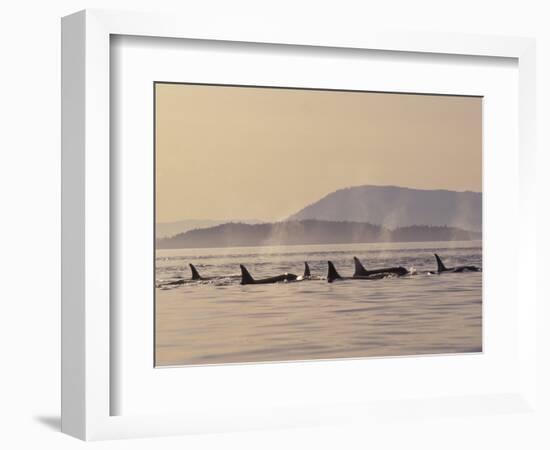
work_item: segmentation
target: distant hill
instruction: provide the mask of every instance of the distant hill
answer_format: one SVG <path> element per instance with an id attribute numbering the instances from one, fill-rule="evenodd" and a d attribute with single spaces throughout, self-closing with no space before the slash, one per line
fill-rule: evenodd
<path id="1" fill-rule="evenodd" d="M 391 229 L 416 225 L 443 226 L 454 227 L 474 231 L 482 231 L 482 194 L 468 191 L 462 192 L 443 190 L 427 190 L 413 189 L 391 186 L 374 186 L 366 185 L 337 190 L 289 217 L 288 220 L 295 221 L 311 219 L 334 221 L 368 222 L 377 225 L 382 225 Z"/>
<path id="2" fill-rule="evenodd" d="M 180 221 L 161 223 L 156 223 L 156 238 L 162 238 L 169 237 L 194 229 L 206 228 L 229 222 L 226 220 L 210 220 L 190 219 Z M 237 222 L 251 224 L 262 223 L 258 220 L 251 219 L 249 220 L 241 220 Z"/>
<path id="3" fill-rule="evenodd" d="M 286 245 L 385 242 L 443 241 L 456 240 L 476 240 L 481 239 L 481 234 L 452 227 L 440 226 L 414 226 L 397 228 L 393 230 L 377 225 L 368 223 L 310 220 L 255 224 L 231 223 L 223 224 L 208 228 L 191 230 L 169 238 L 157 239 L 157 248 L 197 248 L 251 246 Z"/>

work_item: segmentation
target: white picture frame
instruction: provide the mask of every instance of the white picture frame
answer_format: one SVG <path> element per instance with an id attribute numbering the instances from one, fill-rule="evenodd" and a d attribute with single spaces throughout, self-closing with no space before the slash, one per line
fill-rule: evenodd
<path id="1" fill-rule="evenodd" d="M 300 31 L 281 30 L 263 23 L 253 23 L 235 30 L 229 23 L 204 24 L 194 22 L 190 17 L 176 17 L 169 15 L 87 10 L 65 17 L 62 22 L 62 174 L 62 430 L 66 433 L 87 440 L 237 430 L 338 421 L 349 417 L 373 420 L 379 414 L 388 414 L 392 403 L 383 401 L 334 404 L 329 414 L 313 402 L 300 408 L 277 407 L 271 414 L 232 417 L 230 405 L 221 405 L 218 415 L 204 412 L 190 413 L 112 415 L 112 395 L 118 387 L 113 381 L 110 368 L 117 355 L 112 348 L 111 336 L 115 333 L 110 302 L 114 282 L 111 278 L 111 185 L 118 174 L 111 172 L 110 149 L 111 142 L 110 39 L 112 35 L 195 39 L 210 41 L 296 45 L 304 48 L 362 49 L 423 54 L 438 54 L 512 58 L 518 61 L 519 90 L 518 107 L 519 112 L 518 213 L 521 217 L 514 256 L 515 261 L 536 261 L 536 236 L 529 231 L 535 229 L 536 213 L 534 190 L 535 154 L 535 44 L 532 39 L 448 34 L 427 34 L 372 31 L 357 33 L 339 30 L 337 34 L 306 28 Z M 458 401 L 451 398 L 427 398 L 409 407 L 413 415 L 415 408 L 452 409 L 464 415 L 497 411 L 504 404 L 519 412 L 536 409 L 536 292 L 528 274 L 536 269 L 517 264 L 516 278 L 521 300 L 518 304 L 518 377 L 515 390 L 489 395 L 472 395 Z"/>

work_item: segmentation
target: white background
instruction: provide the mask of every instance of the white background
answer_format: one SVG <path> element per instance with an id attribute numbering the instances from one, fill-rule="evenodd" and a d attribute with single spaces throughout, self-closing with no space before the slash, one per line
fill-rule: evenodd
<path id="1" fill-rule="evenodd" d="M 284 27 L 355 27 L 360 30 L 373 24 L 387 23 L 388 28 L 434 31 L 450 31 L 531 36 L 538 37 L 539 208 L 539 231 L 548 230 L 549 159 L 550 90 L 548 82 L 550 78 L 550 18 L 543 1 L 415 1 L 307 2 L 290 1 L 248 2 L 235 0 L 230 2 L 144 1 L 73 1 L 50 2 L 24 1 L 2 5 L 0 12 L 1 54 L 0 138 L 2 159 L 0 177 L 3 213 L 1 223 L 1 299 L 0 330 L 2 365 L 0 376 L 0 445 L 5 448 L 41 447 L 74 448 L 86 445 L 59 433 L 59 240 L 60 48 L 59 17 L 85 7 L 143 10 L 176 10 L 205 19 L 214 14 L 238 25 L 240 21 L 262 16 Z M 380 424 L 368 430 L 359 424 L 344 426 L 173 438 L 87 444 L 103 448 L 183 448 L 353 448 L 411 448 L 414 444 L 421 448 L 548 448 L 548 417 L 535 421 L 528 415 L 503 414 L 485 417 L 405 420 L 396 430 L 395 424 Z M 549 239 L 541 232 L 539 236 L 539 269 L 542 280 L 542 264 Z M 548 357 L 541 361 L 543 373 L 550 379 Z M 542 392 L 548 405 L 548 389 L 542 385 Z M 548 307 L 542 306 L 540 313 L 550 316 Z M 539 354 L 550 355 L 548 348 L 540 348 Z M 540 330 L 541 335 L 548 341 L 548 331 Z M 547 287 L 541 298 L 550 299 Z"/>

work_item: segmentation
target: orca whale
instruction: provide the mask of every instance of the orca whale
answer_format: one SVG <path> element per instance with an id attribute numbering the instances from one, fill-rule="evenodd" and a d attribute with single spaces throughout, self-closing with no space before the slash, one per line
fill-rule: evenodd
<path id="1" fill-rule="evenodd" d="M 331 261 L 328 261 L 328 267 L 327 280 L 330 284 L 331 283 L 335 280 L 339 279 L 343 279 L 337 271 L 335 267 Z"/>
<path id="2" fill-rule="evenodd" d="M 297 277 L 296 281 L 300 281 L 307 280 L 311 279 L 311 275 L 309 266 L 307 262 L 304 262 L 305 268 L 304 267 L 304 272 L 302 276 Z"/>
<path id="3" fill-rule="evenodd" d="M 404 275 L 408 273 L 407 269 L 401 266 L 397 267 L 382 268 L 380 269 L 366 270 L 365 268 L 357 257 L 354 257 L 355 271 L 353 277 L 364 276 L 370 276 L 380 274 L 395 274 L 400 276 Z"/>
<path id="4" fill-rule="evenodd" d="M 434 254 L 437 264 L 437 272 L 438 274 L 444 272 L 453 272 L 455 273 L 467 271 L 473 271 L 477 272 L 480 271 L 480 268 L 476 266 L 470 265 L 459 266 L 447 268 L 443 263 L 441 259 L 438 254 Z"/>
<path id="5" fill-rule="evenodd" d="M 203 280 L 206 278 L 204 278 L 200 275 L 198 271 L 194 265 L 190 263 L 189 266 L 191 270 L 192 275 L 191 279 L 195 281 L 199 280 Z"/>
<path id="6" fill-rule="evenodd" d="M 241 272 L 241 285 L 254 284 L 267 284 L 288 281 L 296 281 L 298 277 L 297 275 L 291 273 L 287 273 L 272 277 L 261 279 L 254 279 L 250 274 L 244 265 L 240 264 Z"/>
<path id="7" fill-rule="evenodd" d="M 369 275 L 355 275 L 351 277 L 344 277 L 339 274 L 336 269 L 332 261 L 328 261 L 328 265 L 327 282 L 331 283 L 336 280 L 373 280 L 377 279 L 386 278 L 387 272 L 378 273 Z"/>

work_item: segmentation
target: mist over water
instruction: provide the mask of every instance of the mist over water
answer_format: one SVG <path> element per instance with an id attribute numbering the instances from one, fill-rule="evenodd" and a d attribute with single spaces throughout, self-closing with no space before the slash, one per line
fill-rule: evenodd
<path id="1" fill-rule="evenodd" d="M 437 242 L 325 245 L 199 249 L 158 250 L 156 254 L 156 365 L 209 364 L 431 354 L 473 352 L 482 351 L 482 272 L 428 274 L 437 267 L 432 253 L 438 253 L 448 267 L 459 265 L 474 265 L 482 267 L 481 241 Z M 412 271 L 411 275 L 373 280 L 346 280 L 326 283 L 327 260 L 333 261 L 341 276 L 350 276 L 354 273 L 353 256 L 357 256 L 368 269 L 392 266 L 402 266 Z M 305 260 L 309 263 L 313 279 L 299 282 L 240 286 L 239 264 L 245 264 L 254 278 L 268 277 L 288 272 L 302 276 Z M 214 277 L 204 281 L 191 281 L 188 263 L 193 263 L 203 277 Z M 182 285 L 168 285 L 176 280 L 184 280 Z"/>

